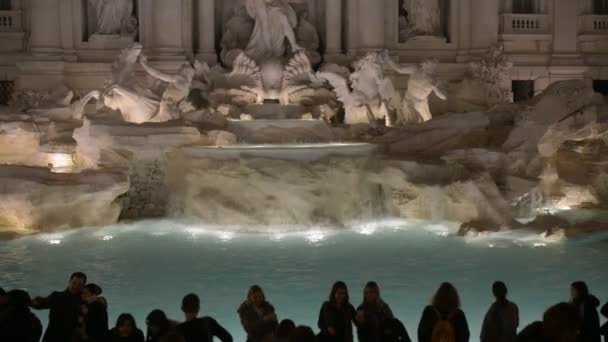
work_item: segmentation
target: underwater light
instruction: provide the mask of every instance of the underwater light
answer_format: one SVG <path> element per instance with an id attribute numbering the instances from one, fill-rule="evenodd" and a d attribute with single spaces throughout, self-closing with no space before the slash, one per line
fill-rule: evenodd
<path id="1" fill-rule="evenodd" d="M 62 241 L 59 239 L 51 239 L 53 240 L 49 240 L 49 244 L 53 245 L 57 245 L 61 244 Z"/>

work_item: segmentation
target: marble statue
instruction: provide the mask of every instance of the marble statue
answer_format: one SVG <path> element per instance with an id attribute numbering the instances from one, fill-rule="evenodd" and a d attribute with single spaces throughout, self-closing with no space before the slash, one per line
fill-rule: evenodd
<path id="1" fill-rule="evenodd" d="M 236 6 L 232 15 L 224 24 L 224 31 L 220 43 L 221 48 L 220 57 L 225 66 L 232 67 L 234 61 L 240 53 L 246 50 L 253 32 L 254 22 L 247 12 L 246 7 L 242 5 L 240 6 Z"/>
<path id="2" fill-rule="evenodd" d="M 294 29 L 297 25 L 298 19 L 295 11 L 286 0 L 246 0 L 246 7 L 249 14 L 255 21 L 254 29 L 246 49 L 246 54 L 258 63 L 265 59 L 272 58 L 282 58 L 286 52 L 285 39 L 287 38 L 294 52 L 302 49 L 297 43 Z"/>
<path id="3" fill-rule="evenodd" d="M 137 21 L 133 16 L 133 11 L 134 7 L 133 0 L 90 0 L 94 8 L 97 21 L 97 26 L 94 34 L 105 35 L 121 35 L 121 36 L 133 34 L 136 31 Z"/>
<path id="4" fill-rule="evenodd" d="M 441 18 L 441 7 L 440 0 L 403 0 L 401 3 L 402 14 L 399 19 L 399 38 L 400 42 L 404 42 L 413 37 L 419 36 L 434 37 L 443 37 Z"/>
<path id="5" fill-rule="evenodd" d="M 138 43 L 123 51 L 112 67 L 112 82 L 103 93 L 104 104 L 111 109 L 120 111 L 125 121 L 136 123 L 153 122 L 163 122 L 180 118 L 180 103 L 187 98 L 190 92 L 191 85 L 195 75 L 195 69 L 189 64 L 182 66 L 177 75 L 170 75 L 162 72 L 148 65 L 147 58 L 142 55 L 142 46 Z M 156 84 L 140 85 L 135 76 L 135 68 L 138 62 L 147 73 L 159 82 Z"/>
<path id="6" fill-rule="evenodd" d="M 392 124 L 389 112 L 389 103 L 394 97 L 396 93 L 392 81 L 384 76 L 381 63 L 382 59 L 378 53 L 369 53 L 354 64 L 355 70 L 350 76 L 350 86 L 345 78 L 333 72 L 318 72 L 316 76 L 329 82 L 333 88 L 340 102 L 344 104 L 346 112 L 345 123 L 349 124 L 360 123 L 368 123 L 375 127 L 377 119 L 384 119 L 387 126 L 391 126 Z"/>
<path id="7" fill-rule="evenodd" d="M 434 61 L 425 61 L 419 66 L 398 66 L 390 57 L 387 50 L 383 54 L 384 61 L 397 73 L 409 75 L 408 86 L 407 90 L 401 102 L 401 107 L 398 111 L 396 125 L 401 125 L 411 122 L 427 121 L 432 119 L 432 114 L 429 107 L 428 98 L 434 92 L 442 101 L 448 98 L 439 87 L 439 83 L 436 79 L 436 71 L 437 63 Z"/>
<path id="8" fill-rule="evenodd" d="M 179 107 L 180 102 L 188 97 L 195 74 L 194 68 L 188 63 L 183 64 L 177 75 L 170 75 L 162 72 L 152 67 L 147 63 L 147 59 L 144 55 L 140 55 L 139 62 L 146 72 L 153 77 L 168 84 L 162 94 L 159 106 L 159 110 L 157 115 L 156 120 L 161 121 L 167 121 L 179 118 Z"/>

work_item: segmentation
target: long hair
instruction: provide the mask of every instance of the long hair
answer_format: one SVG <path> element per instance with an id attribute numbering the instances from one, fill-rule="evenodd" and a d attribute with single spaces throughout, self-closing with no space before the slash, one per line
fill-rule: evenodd
<path id="1" fill-rule="evenodd" d="M 265 296 L 263 289 L 260 286 L 256 285 L 252 285 L 248 290 L 247 297 L 247 301 L 249 304 L 253 304 L 253 300 L 252 299 L 253 295 L 257 294 L 261 294 L 262 297 L 264 302 L 266 301 Z"/>
<path id="2" fill-rule="evenodd" d="M 349 298 L 348 289 L 346 283 L 342 281 L 338 281 L 333 284 L 329 297 L 329 302 L 332 304 L 336 304 L 335 296 L 337 291 L 341 289 L 345 290 L 346 294 L 345 303 L 348 304 L 349 302 Z"/>
<path id="3" fill-rule="evenodd" d="M 157 309 L 153 310 L 147 317 L 146 322 L 147 326 L 148 324 L 147 339 L 145 340 L 150 341 L 155 337 L 162 336 L 170 330 L 170 323 L 166 315 L 163 311 Z M 157 328 L 157 332 L 153 334 L 149 328 L 153 326 Z"/>
<path id="4" fill-rule="evenodd" d="M 120 314 L 116 322 L 115 328 L 116 327 L 117 328 L 122 325 L 125 321 L 129 321 L 133 327 L 135 332 L 137 329 L 137 325 L 135 319 L 131 314 L 127 313 L 124 313 Z"/>
<path id="5" fill-rule="evenodd" d="M 374 290 L 376 291 L 377 295 L 377 302 L 372 304 L 377 304 L 380 302 L 382 302 L 379 285 L 374 281 L 370 281 L 365 285 L 363 293 L 363 304 L 367 304 L 366 302 L 365 295 L 365 291 L 369 289 Z"/>
<path id="6" fill-rule="evenodd" d="M 443 282 L 435 294 L 432 300 L 432 306 L 442 313 L 450 313 L 460 308 L 461 304 L 460 299 L 458 293 L 456 289 L 452 284 L 448 282 Z"/>

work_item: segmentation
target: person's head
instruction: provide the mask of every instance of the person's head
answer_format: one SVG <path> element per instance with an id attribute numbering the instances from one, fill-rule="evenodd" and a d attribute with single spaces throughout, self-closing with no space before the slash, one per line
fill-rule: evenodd
<path id="1" fill-rule="evenodd" d="M 249 288 L 247 296 L 247 300 L 249 304 L 252 304 L 256 306 L 260 306 L 266 301 L 264 292 L 263 291 L 261 287 L 257 285 L 254 285 Z"/>
<path id="2" fill-rule="evenodd" d="M 80 295 L 84 288 L 87 281 L 87 277 L 84 273 L 80 272 L 74 272 L 70 277 L 68 288 L 69 292 L 75 295 Z"/>
<path id="3" fill-rule="evenodd" d="M 455 287 L 451 283 L 443 282 L 435 294 L 432 301 L 432 305 L 441 312 L 446 312 L 450 313 L 460 308 L 460 304 L 461 305 L 458 293 Z"/>
<path id="4" fill-rule="evenodd" d="M 289 319 L 285 319 L 280 322 L 280 323 L 277 330 L 277 338 L 281 339 L 282 340 L 286 340 L 290 338 L 296 327 L 295 323 L 291 320 Z"/>
<path id="5" fill-rule="evenodd" d="M 191 293 L 187 295 L 182 299 L 182 304 L 181 309 L 187 317 L 188 316 L 197 317 L 195 316 L 199 313 L 200 307 L 200 300 L 198 296 L 195 294 Z"/>
<path id="6" fill-rule="evenodd" d="M 589 291 L 587 286 L 585 282 L 581 281 L 577 281 L 571 284 L 571 299 L 575 302 L 579 302 L 587 298 L 589 294 Z"/>
<path id="7" fill-rule="evenodd" d="M 85 286 L 82 292 L 82 300 L 87 301 L 102 294 L 102 290 L 101 287 L 93 283 L 90 283 Z"/>
<path id="8" fill-rule="evenodd" d="M 313 330 L 310 327 L 306 326 L 299 326 L 297 327 L 296 327 L 293 333 L 290 338 L 290 342 L 314 342 L 316 341 L 316 337 Z"/>
<path id="9" fill-rule="evenodd" d="M 560 303 L 554 306 L 553 306 L 546 311 L 543 316 L 543 334 L 551 340 L 557 342 L 572 342 L 576 341 L 579 328 L 579 315 L 577 309 L 573 306 L 567 303 Z"/>
<path id="10" fill-rule="evenodd" d="M 501 281 L 497 281 L 493 284 L 492 288 L 492 291 L 495 298 L 499 301 L 506 301 L 508 291 L 507 287 L 505 283 Z"/>
<path id="11" fill-rule="evenodd" d="M 128 337 L 134 334 L 137 329 L 136 321 L 132 315 L 127 313 L 123 313 L 118 317 L 115 328 L 117 333 L 120 337 Z"/>
<path id="12" fill-rule="evenodd" d="M 339 281 L 335 283 L 334 283 L 331 290 L 329 298 L 330 303 L 341 305 L 349 302 L 349 296 L 347 286 L 344 282 L 340 281 Z"/>
<path id="13" fill-rule="evenodd" d="M 8 299 L 8 305 L 13 308 L 18 309 L 23 309 L 29 307 L 31 303 L 31 299 L 29 295 L 26 291 L 20 290 L 11 290 L 5 295 Z"/>
<path id="14" fill-rule="evenodd" d="M 168 331 L 170 327 L 170 323 L 166 315 L 163 311 L 156 309 L 151 312 L 146 318 L 147 332 L 148 336 L 152 336 L 155 337 L 160 336 L 164 334 Z"/>
<path id="15" fill-rule="evenodd" d="M 377 283 L 373 281 L 369 281 L 366 285 L 364 289 L 364 298 L 363 302 L 367 304 L 375 304 L 381 299 L 380 295 L 380 291 L 379 287 Z"/>

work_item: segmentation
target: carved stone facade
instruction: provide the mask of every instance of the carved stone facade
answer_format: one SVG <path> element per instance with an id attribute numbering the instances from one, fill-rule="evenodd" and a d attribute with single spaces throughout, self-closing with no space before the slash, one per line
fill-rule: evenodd
<path id="1" fill-rule="evenodd" d="M 401 63 L 418 63 L 430 57 L 438 61 L 437 76 L 444 80 L 459 80 L 467 71 L 471 62 L 480 61 L 491 47 L 501 45 L 508 61 L 514 64 L 509 73 L 512 80 L 531 80 L 537 93 L 556 80 L 571 79 L 608 80 L 608 15 L 602 1 L 584 0 L 276 0 L 268 2 L 284 2 L 294 9 L 298 20 L 294 29 L 297 44 L 310 51 L 310 61 L 322 63 L 328 61 L 346 65 L 369 52 L 388 49 L 392 58 Z M 247 48 L 254 22 L 248 12 L 240 10 L 243 0 L 13 0 L 2 2 L 0 13 L 0 81 L 15 81 L 15 88 L 51 88 L 60 83 L 81 91 L 102 88 L 104 80 L 109 79 L 111 62 L 120 50 L 136 42 L 140 43 L 153 65 L 164 72 L 176 72 L 185 60 L 202 59 L 211 65 L 235 59 L 238 54 L 229 55 L 230 50 Z M 398 88 L 405 88 L 408 76 L 396 76 L 389 73 Z"/>

